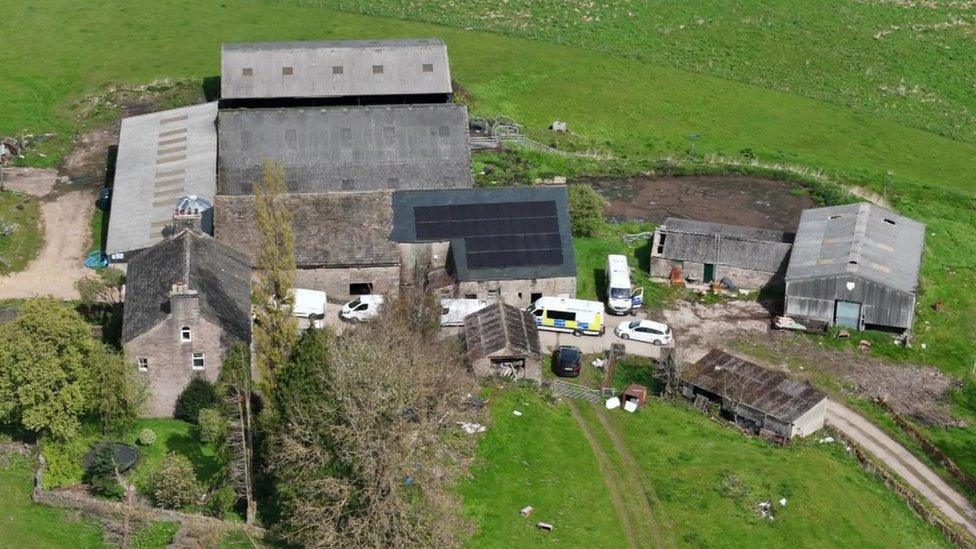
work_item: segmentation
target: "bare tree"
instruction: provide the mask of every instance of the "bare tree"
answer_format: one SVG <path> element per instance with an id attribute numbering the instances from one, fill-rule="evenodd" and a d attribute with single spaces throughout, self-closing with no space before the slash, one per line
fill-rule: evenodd
<path id="1" fill-rule="evenodd" d="M 238 497 L 244 499 L 246 504 L 246 524 L 253 524 L 256 517 L 256 505 L 253 494 L 254 472 L 253 420 L 252 409 L 252 391 L 249 353 L 243 345 L 236 345 L 230 352 L 222 367 L 220 383 L 225 399 L 225 410 L 229 424 L 226 442 L 226 449 L 228 460 L 228 479 Z"/>
<path id="2" fill-rule="evenodd" d="M 682 375 L 689 365 L 688 354 L 686 348 L 677 341 L 671 347 L 663 348 L 656 377 L 661 381 L 663 394 L 670 396 L 674 396 L 680 393 L 681 379 Z"/>
<path id="3" fill-rule="evenodd" d="M 410 329 L 410 322 L 391 308 L 377 322 L 340 335 L 318 330 L 307 331 L 296 347 L 290 364 L 280 374 L 276 396 L 279 409 L 274 417 L 280 422 L 272 436 L 272 468 L 283 514 L 276 532 L 287 542 L 310 547 L 362 546 L 459 546 L 469 529 L 457 512 L 458 502 L 450 488 L 460 474 L 464 456 L 473 449 L 473 438 L 452 436 L 456 421 L 475 421 L 481 412 L 466 408 L 467 396 L 478 389 L 455 345 L 434 340 Z"/>
<path id="4" fill-rule="evenodd" d="M 291 314 L 292 290 L 296 274 L 296 265 L 294 251 L 293 215 L 285 201 L 287 194 L 283 168 L 279 163 L 265 162 L 262 181 L 254 185 L 255 203 L 255 221 L 260 240 L 257 258 L 258 275 L 253 289 L 256 306 L 253 335 L 256 362 L 264 391 L 270 395 L 274 388 L 276 370 L 286 362 L 291 348 L 297 339 L 298 330 L 296 320 Z"/>

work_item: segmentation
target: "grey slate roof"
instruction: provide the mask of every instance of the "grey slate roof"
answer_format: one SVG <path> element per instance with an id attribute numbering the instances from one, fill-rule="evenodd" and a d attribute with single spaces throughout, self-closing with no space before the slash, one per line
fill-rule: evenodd
<path id="1" fill-rule="evenodd" d="M 525 311 L 499 301 L 464 318 L 464 339 L 469 359 L 475 360 L 496 354 L 510 356 L 541 357 L 541 346 L 537 327 L 531 314 Z"/>
<path id="2" fill-rule="evenodd" d="M 382 191 L 371 192 L 288 195 L 285 199 L 293 214 L 296 261 L 299 267 L 386 266 L 399 264 L 400 257 L 397 245 L 389 240 L 392 224 L 391 193 Z M 254 224 L 254 196 L 217 196 L 215 203 L 215 235 L 218 240 L 242 252 L 254 261 L 259 244 L 258 236 Z"/>
<path id="3" fill-rule="evenodd" d="M 440 39 L 354 41 L 322 41 L 224 44 L 222 48 L 221 95 L 222 99 L 326 97 L 429 94 L 448 94 L 452 91 L 450 71 L 446 46 Z M 381 72 L 373 66 L 382 66 Z"/>
<path id="4" fill-rule="evenodd" d="M 738 358 L 713 348 L 708 354 L 685 371 L 681 376 L 682 381 L 722 397 L 727 398 L 785 422 L 792 423 L 827 397 L 826 394 L 813 388 L 807 383 L 792 379 L 783 372 L 766 369 L 755 364 Z"/>
<path id="5" fill-rule="evenodd" d="M 238 195 L 252 193 L 253 185 L 260 178 L 264 160 L 278 161 L 283 165 L 288 189 L 292 193 L 364 190 L 425 189 L 468 187 L 473 185 L 465 106 L 453 104 L 430 105 L 222 110 L 219 115 L 219 194 Z"/>
<path id="6" fill-rule="evenodd" d="M 397 191 L 393 193 L 393 231 L 390 239 L 399 242 L 450 241 L 455 274 L 459 281 L 503 280 L 564 277 L 576 277 L 576 270 L 569 215 L 567 189 L 561 187 L 519 187 L 462 189 L 420 191 Z M 484 207 L 484 217 L 473 222 L 455 223 L 452 234 L 442 237 L 425 239 L 418 234 L 419 225 L 416 216 L 418 209 L 434 206 L 448 206 L 447 210 L 471 205 Z M 509 209 L 548 203 L 555 215 L 538 218 L 534 235 L 516 234 L 508 223 L 498 221 L 499 214 Z M 492 239 L 500 250 L 511 249 L 511 262 L 505 266 L 474 268 L 470 263 L 469 247 L 486 239 Z M 532 248 L 536 246 L 547 247 L 554 243 L 559 253 L 559 263 L 539 265 L 526 264 L 523 255 L 533 256 Z"/>
<path id="7" fill-rule="evenodd" d="M 860 203 L 806 210 L 802 213 L 786 276 L 786 281 L 818 277 L 828 277 L 853 274 L 902 291 L 913 292 L 916 288 L 926 227 L 921 223 L 868 203 Z"/>
<path id="8" fill-rule="evenodd" d="M 664 221 L 659 230 L 666 235 L 662 256 L 668 259 L 725 265 L 767 272 L 779 272 L 784 266 L 790 252 L 793 235 L 785 232 L 681 219 L 670 217 Z"/>
<path id="9" fill-rule="evenodd" d="M 250 342 L 251 324 L 250 301 L 250 268 L 246 258 L 240 253 L 216 241 L 213 237 L 190 230 L 183 231 L 135 255 L 128 263 L 126 282 L 126 298 L 123 310 L 122 341 L 127 342 L 165 320 L 169 313 L 169 297 L 173 284 L 184 283 L 198 294 L 200 314 L 246 342 Z"/>
<path id="10" fill-rule="evenodd" d="M 204 104 L 125 118 L 121 125 L 106 245 L 106 253 L 128 252 L 146 248 L 162 240 L 164 230 L 171 222 L 174 210 L 179 199 L 187 195 L 196 195 L 211 202 L 216 191 L 217 137 L 215 124 L 217 113 L 217 102 Z"/>

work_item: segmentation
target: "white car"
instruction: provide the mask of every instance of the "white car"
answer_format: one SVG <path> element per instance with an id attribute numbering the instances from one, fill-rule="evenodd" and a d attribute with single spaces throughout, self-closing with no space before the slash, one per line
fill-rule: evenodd
<path id="1" fill-rule="evenodd" d="M 368 295 L 361 295 L 344 305 L 340 313 L 341 318 L 354 323 L 371 320 L 377 317 L 384 302 L 384 296 L 380 295 L 366 294 Z"/>
<path id="2" fill-rule="evenodd" d="M 633 320 L 620 323 L 615 330 L 615 334 L 622 339 L 645 342 L 660 346 L 666 346 L 671 344 L 673 339 L 671 330 L 667 325 L 657 322 L 649 320 Z"/>

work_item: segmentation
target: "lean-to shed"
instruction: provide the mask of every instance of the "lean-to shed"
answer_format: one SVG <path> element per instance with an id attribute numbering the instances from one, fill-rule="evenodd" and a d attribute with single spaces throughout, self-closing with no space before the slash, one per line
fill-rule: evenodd
<path id="1" fill-rule="evenodd" d="M 527 312 L 499 301 L 481 310 L 467 316 L 464 320 L 463 337 L 467 355 L 475 374 L 481 376 L 494 375 L 505 375 L 519 379 L 526 378 L 541 381 L 541 347 L 538 331 L 533 317 Z"/>
<path id="2" fill-rule="evenodd" d="M 846 205 L 805 210 L 802 214 L 785 279 L 785 315 L 801 320 L 811 320 L 858 329 L 910 330 L 913 321 L 919 270 L 924 242 L 925 227 L 921 223 L 868 203 Z"/>
<path id="3" fill-rule="evenodd" d="M 806 383 L 792 379 L 784 372 L 767 369 L 714 348 L 709 353 L 680 375 L 682 395 L 689 398 L 703 397 L 720 404 L 724 412 L 732 416 L 738 425 L 749 428 L 758 433 L 764 431 L 771 432 L 780 440 L 806 436 L 823 427 L 827 395 Z"/>

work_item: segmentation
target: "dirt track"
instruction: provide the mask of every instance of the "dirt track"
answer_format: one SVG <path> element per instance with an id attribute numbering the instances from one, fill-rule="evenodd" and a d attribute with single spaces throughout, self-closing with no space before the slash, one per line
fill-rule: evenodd
<path id="1" fill-rule="evenodd" d="M 605 213 L 614 220 L 644 220 L 660 224 L 668 216 L 760 228 L 795 231 L 801 211 L 814 205 L 809 197 L 791 195 L 792 183 L 745 176 L 685 176 L 681 177 L 651 177 L 616 179 L 585 179 L 610 202 Z"/>
<path id="2" fill-rule="evenodd" d="M 976 509 L 961 495 L 942 480 L 939 476 L 902 446 L 857 413 L 833 401 L 828 401 L 826 421 L 853 441 L 880 460 L 902 478 L 950 519 L 976 538 Z"/>
<path id="3" fill-rule="evenodd" d="M 76 299 L 78 294 L 74 287 L 74 282 L 89 272 L 82 266 L 90 239 L 90 221 L 93 215 L 95 192 L 89 188 L 69 191 L 50 196 L 56 175 L 53 170 L 44 170 L 37 173 L 24 172 L 24 179 L 12 180 L 8 187 L 41 197 L 40 208 L 44 234 L 44 245 L 38 257 L 29 263 L 25 270 L 0 278 L 0 299 L 25 298 L 40 296 L 51 296 L 63 299 Z"/>

